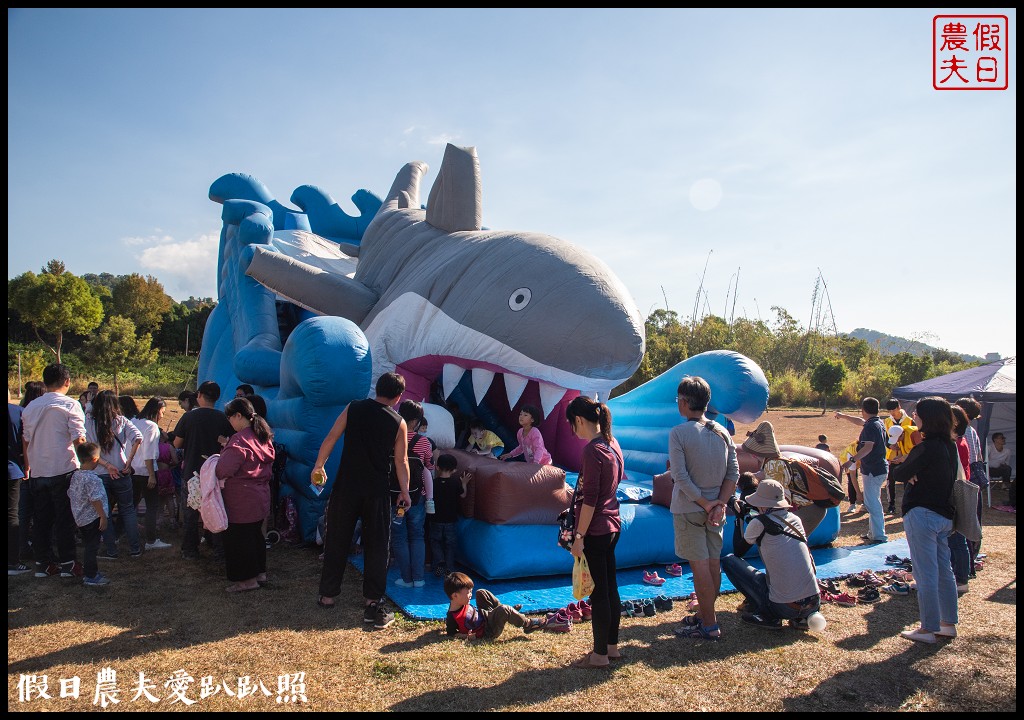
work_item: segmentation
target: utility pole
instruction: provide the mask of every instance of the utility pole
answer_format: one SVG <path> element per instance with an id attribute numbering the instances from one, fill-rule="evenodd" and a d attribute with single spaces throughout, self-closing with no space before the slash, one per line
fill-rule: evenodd
<path id="1" fill-rule="evenodd" d="M 185 356 L 189 355 L 188 354 L 189 336 L 190 325 L 188 322 L 186 325 L 186 329 L 185 352 Z"/>

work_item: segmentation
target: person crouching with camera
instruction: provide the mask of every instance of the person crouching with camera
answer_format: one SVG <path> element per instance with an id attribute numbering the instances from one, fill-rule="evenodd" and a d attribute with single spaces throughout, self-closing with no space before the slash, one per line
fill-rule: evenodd
<path id="1" fill-rule="evenodd" d="M 744 499 L 730 498 L 730 506 L 744 527 L 743 536 L 748 543 L 758 546 L 766 571 L 759 571 L 742 558 L 730 553 L 722 559 L 722 569 L 732 584 L 744 595 L 747 605 L 754 608 L 753 612 L 745 612 L 740 616 L 744 622 L 773 630 L 782 629 L 782 620 L 788 620 L 791 627 L 808 630 L 808 618 L 819 610 L 820 601 L 815 568 L 807 546 L 806 536 L 800 519 L 790 511 L 783 487 L 774 480 L 766 479 L 759 483 L 756 490 Z"/>

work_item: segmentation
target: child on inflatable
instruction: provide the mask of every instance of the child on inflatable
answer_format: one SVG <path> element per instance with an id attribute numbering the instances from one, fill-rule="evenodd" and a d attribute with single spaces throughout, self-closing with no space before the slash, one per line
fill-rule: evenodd
<path id="1" fill-rule="evenodd" d="M 543 418 L 540 409 L 530 405 L 523 405 L 519 415 L 519 423 L 521 427 L 517 432 L 518 446 L 510 452 L 499 456 L 500 460 L 507 461 L 522 454 L 526 462 L 548 465 L 552 464 L 552 457 L 546 449 L 542 435 L 537 426 Z"/>
<path id="2" fill-rule="evenodd" d="M 492 455 L 496 449 L 500 452 L 504 450 L 504 443 L 496 434 L 486 429 L 485 425 L 481 420 L 474 418 L 469 425 L 469 437 L 466 449 L 469 452 L 482 455 Z"/>

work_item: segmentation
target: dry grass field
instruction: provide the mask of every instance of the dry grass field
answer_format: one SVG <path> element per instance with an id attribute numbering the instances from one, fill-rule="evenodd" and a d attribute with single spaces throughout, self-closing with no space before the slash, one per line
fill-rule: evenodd
<path id="1" fill-rule="evenodd" d="M 211 560 L 184 562 L 173 548 L 103 565 L 114 583 L 96 590 L 59 578 L 10 577 L 8 585 L 8 701 L 10 710 L 86 711 L 102 708 L 136 711 L 258 711 L 284 709 L 323 711 L 789 711 L 1016 711 L 1016 515 L 986 510 L 984 548 L 989 560 L 960 602 L 960 638 L 932 646 L 916 645 L 897 636 L 917 620 L 916 597 L 884 596 L 878 603 L 850 608 L 826 606 L 827 628 L 820 634 L 768 631 L 742 624 L 737 615 L 738 595 L 725 595 L 720 602 L 723 639 L 716 643 L 678 639 L 670 632 L 684 614 L 681 608 L 649 618 L 623 619 L 620 647 L 625 661 L 606 672 L 565 667 L 589 649 L 592 633 L 585 622 L 566 634 L 538 632 L 526 637 L 508 628 L 497 642 L 469 644 L 442 636 L 442 623 L 398 619 L 390 628 L 375 632 L 362 623 L 359 573 L 349 567 L 336 610 L 324 611 L 315 604 L 320 567 L 316 549 L 277 545 L 269 554 L 270 584 L 258 591 L 228 596 L 222 570 Z M 837 450 L 856 436 L 856 428 L 812 409 L 768 412 L 781 444 L 814 445 L 823 431 Z M 867 526 L 863 513 L 843 525 L 837 545 L 854 545 Z M 304 697 L 293 697 L 290 677 L 303 672 Z M 903 537 L 900 519 L 886 521 L 890 536 Z M 116 680 L 97 685 L 106 668 L 116 671 Z M 161 531 L 163 538 L 178 545 L 177 531 Z M 739 441 L 753 424 L 737 428 Z M 47 698 L 38 695 L 45 675 Z M 148 693 L 140 690 L 140 672 Z"/>

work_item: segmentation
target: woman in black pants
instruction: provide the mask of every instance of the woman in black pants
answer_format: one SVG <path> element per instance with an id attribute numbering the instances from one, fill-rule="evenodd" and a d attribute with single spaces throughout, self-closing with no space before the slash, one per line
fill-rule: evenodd
<path id="1" fill-rule="evenodd" d="M 621 525 L 616 490 L 624 474 L 622 450 L 611 434 L 611 412 L 604 404 L 579 395 L 567 406 L 566 416 L 576 436 L 589 442 L 584 449 L 574 500 L 575 533 L 571 553 L 577 558 L 585 555 L 595 586 L 590 598 L 592 609 L 593 650 L 574 663 L 575 668 L 608 668 L 610 662 L 622 658 L 617 647 L 621 604 L 617 583 L 615 552 Z"/>

